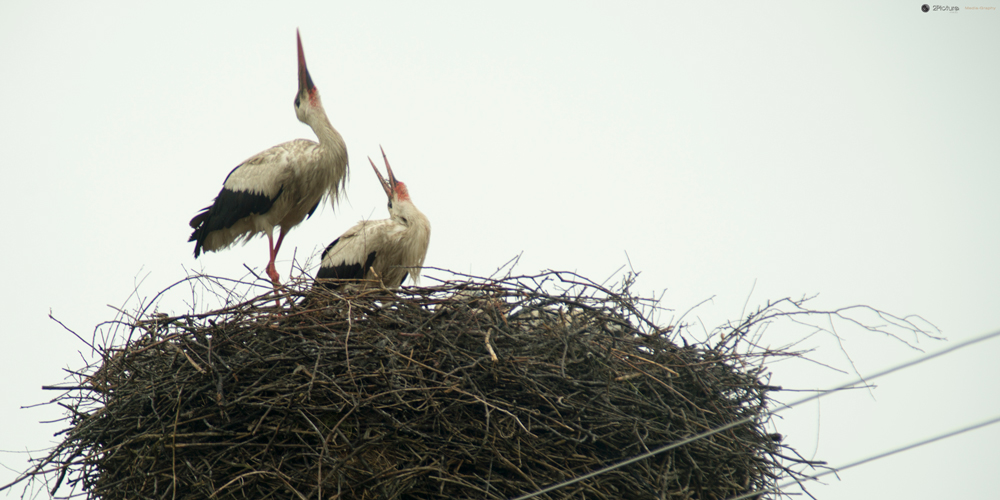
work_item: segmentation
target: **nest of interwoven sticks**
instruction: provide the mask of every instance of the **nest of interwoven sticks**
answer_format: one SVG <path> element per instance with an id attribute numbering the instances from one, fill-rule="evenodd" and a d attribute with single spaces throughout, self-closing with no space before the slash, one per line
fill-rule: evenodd
<path id="1" fill-rule="evenodd" d="M 165 498 L 509 499 L 539 490 L 745 418 L 746 423 L 535 497 L 544 498 L 722 499 L 771 487 L 790 472 L 780 460 L 780 438 L 767 429 L 769 394 L 761 356 L 739 348 L 740 331 L 715 345 L 677 345 L 681 332 L 657 326 L 650 317 L 656 306 L 631 295 L 626 285 L 613 292 L 571 273 L 550 272 L 538 276 L 449 280 L 434 287 L 335 292 L 311 290 L 311 283 L 289 284 L 278 307 L 273 296 L 254 298 L 208 313 L 173 316 L 149 314 L 123 323 L 130 333 L 126 344 L 101 348 L 102 362 L 80 372 L 80 382 L 57 401 L 70 409 L 63 441 L 33 474 L 47 473 L 49 489 L 70 488 L 90 499 Z"/>

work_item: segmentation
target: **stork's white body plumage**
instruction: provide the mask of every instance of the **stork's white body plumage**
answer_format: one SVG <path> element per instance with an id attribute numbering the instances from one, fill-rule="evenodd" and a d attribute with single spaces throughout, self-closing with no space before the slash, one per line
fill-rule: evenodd
<path id="1" fill-rule="evenodd" d="M 364 280 L 369 283 L 381 282 L 385 287 L 398 288 L 408 276 L 417 284 L 430 239 L 430 224 L 428 219 L 412 202 L 405 184 L 396 180 L 386 158 L 385 161 L 389 179 L 385 180 L 372 162 L 372 166 L 378 176 L 389 199 L 389 219 L 370 221 L 361 221 L 332 242 L 323 252 L 321 265 L 316 279 Z M 331 287 L 341 284 L 331 282 Z"/>
<path id="2" fill-rule="evenodd" d="M 297 32 L 299 73 L 299 91 L 295 100 L 296 113 L 299 120 L 309 125 L 317 135 L 319 142 L 302 139 L 287 142 L 271 148 L 248 159 L 232 170 L 223 183 L 223 187 L 211 206 L 205 208 L 191 220 L 190 225 L 194 230 L 189 239 L 195 242 L 195 258 L 203 251 L 216 251 L 224 249 L 241 240 L 245 242 L 261 232 L 268 237 L 270 258 L 265 272 L 277 286 L 280 277 L 275 268 L 275 259 L 285 236 L 290 229 L 312 214 L 326 196 L 335 202 L 346 181 L 348 166 L 346 145 L 342 137 L 331 125 L 306 67 L 301 41 Z M 277 242 L 273 240 L 273 230 L 277 226 L 281 227 Z"/>

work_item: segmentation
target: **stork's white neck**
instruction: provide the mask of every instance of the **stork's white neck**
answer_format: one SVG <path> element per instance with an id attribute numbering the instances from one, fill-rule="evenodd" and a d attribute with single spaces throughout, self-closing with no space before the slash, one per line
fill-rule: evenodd
<path id="1" fill-rule="evenodd" d="M 343 154 L 346 150 L 346 145 L 344 140 L 340 133 L 333 127 L 328 118 L 317 94 L 314 98 L 315 106 L 307 116 L 307 123 L 314 131 L 324 152 L 336 154 Z"/>
<path id="2" fill-rule="evenodd" d="M 403 257 L 401 264 L 411 268 L 410 275 L 415 284 L 419 282 L 420 268 L 423 264 L 429 244 L 431 227 L 428 218 L 409 200 L 397 200 L 390 211 L 391 219 L 405 228 L 399 237 L 400 252 Z"/>

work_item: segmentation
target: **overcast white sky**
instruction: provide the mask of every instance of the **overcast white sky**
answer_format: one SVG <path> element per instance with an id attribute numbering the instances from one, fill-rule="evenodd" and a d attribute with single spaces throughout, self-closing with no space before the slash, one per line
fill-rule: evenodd
<path id="1" fill-rule="evenodd" d="M 866 304 L 900 315 L 919 314 L 939 327 L 948 342 L 921 341 L 928 352 L 1000 327 L 1000 12 L 965 9 L 966 5 L 997 7 L 990 1 L 959 4 L 959 12 L 920 12 L 920 2 L 745 2 L 729 5 L 587 2 L 333 2 L 266 4 L 206 3 L 4 2 L 0 7 L 0 142 L 6 193 L 0 200 L 10 223 L 2 250 L 8 278 L 0 293 L 3 315 L 0 409 L 0 485 L 27 466 L 24 452 L 50 447 L 60 426 L 38 424 L 61 416 L 51 408 L 19 409 L 53 396 L 39 388 L 63 380 L 63 368 L 80 368 L 83 345 L 47 317 L 49 312 L 85 337 L 134 291 L 148 298 L 193 270 L 237 278 L 266 265 L 266 240 L 194 260 L 187 221 L 216 195 L 226 174 L 242 160 L 279 142 L 314 135 L 295 118 L 295 29 L 300 27 L 309 68 L 333 123 L 347 141 L 353 169 L 346 203 L 320 211 L 287 238 L 277 268 L 287 278 L 293 254 L 304 261 L 361 218 L 385 218 L 385 196 L 366 164 L 380 144 L 434 229 L 426 264 L 484 276 L 523 251 L 518 271 L 573 270 L 602 282 L 630 259 L 643 294 L 664 293 L 664 305 L 680 313 L 712 296 L 687 318 L 709 328 L 739 316 L 745 304 L 818 293 L 816 308 Z M 1000 414 L 1000 342 L 994 340 L 880 380 L 875 391 L 840 394 L 788 413 L 776 429 L 805 456 L 842 464 Z M 822 499 L 891 498 L 994 498 L 1000 461 L 1000 426 L 994 426 L 844 472 L 810 489 Z M 896 342 L 844 327 L 845 346 L 861 373 L 870 373 L 920 355 Z M 773 383 L 792 388 L 826 388 L 846 381 L 849 376 L 802 363 L 775 364 Z M 813 357 L 849 372 L 848 362 L 835 343 L 819 335 Z M 186 296 L 165 298 L 160 309 L 182 313 Z"/>

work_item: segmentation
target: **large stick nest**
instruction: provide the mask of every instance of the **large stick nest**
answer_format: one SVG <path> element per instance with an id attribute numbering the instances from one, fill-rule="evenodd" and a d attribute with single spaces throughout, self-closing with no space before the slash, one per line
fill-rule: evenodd
<path id="1" fill-rule="evenodd" d="M 569 273 L 549 273 L 532 277 L 447 281 L 436 287 L 337 293 L 309 291 L 309 283 L 289 285 L 279 308 L 273 296 L 247 300 L 213 312 L 175 316 L 151 314 L 122 323 L 130 333 L 124 346 L 101 348 L 102 361 L 81 373 L 81 383 L 60 402 L 72 410 L 65 440 L 46 461 L 57 466 L 57 483 L 89 498 L 203 499 L 207 498 L 506 499 L 526 494 L 747 417 L 749 422 L 535 498 L 719 499 L 772 487 L 788 470 L 780 465 L 775 435 L 768 432 L 767 390 L 762 361 L 737 348 L 740 331 L 714 346 L 676 346 L 679 331 L 657 327 L 649 317 L 651 306 L 623 289 L 615 293 Z"/>

